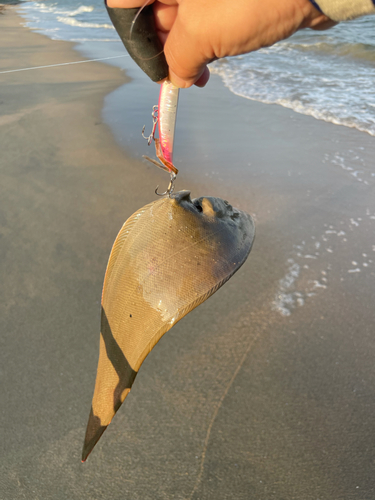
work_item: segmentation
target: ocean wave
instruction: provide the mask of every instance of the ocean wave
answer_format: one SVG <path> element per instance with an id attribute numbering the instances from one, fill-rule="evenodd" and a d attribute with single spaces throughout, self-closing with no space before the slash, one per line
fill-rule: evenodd
<path id="1" fill-rule="evenodd" d="M 67 17 L 63 17 L 57 16 L 57 20 L 62 23 L 71 26 L 83 28 L 98 28 L 109 29 L 114 30 L 114 29 L 113 25 L 105 23 L 103 24 L 86 22 L 82 21 L 79 21 L 73 18 Z"/>
<path id="2" fill-rule="evenodd" d="M 300 44 L 296 43 L 290 44 L 284 44 L 283 50 L 296 50 L 309 53 L 314 52 L 318 54 L 325 54 L 329 56 L 334 56 L 345 57 L 362 60 L 370 62 L 375 62 L 375 48 L 372 44 L 354 43 L 336 43 L 319 42 L 311 44 L 312 43 Z"/>
<path id="3" fill-rule="evenodd" d="M 115 40 L 112 38 L 94 38 L 96 39 L 90 38 L 71 38 L 70 41 L 73 42 L 79 43 L 90 42 L 110 42 L 112 43 L 117 42 L 120 44 L 122 43 L 120 39 L 116 40 Z"/>
<path id="4" fill-rule="evenodd" d="M 68 15 L 71 16 L 76 16 L 83 13 L 88 13 L 93 12 L 94 8 L 93 6 L 80 6 L 79 8 L 71 12 L 67 12 Z"/>
<path id="5" fill-rule="evenodd" d="M 375 136 L 375 122 L 366 124 L 353 117 L 341 117 L 327 110 L 320 110 L 297 100 L 289 100 L 284 98 L 270 99 L 259 97 L 253 97 L 245 94 L 226 84 L 224 80 L 224 83 L 235 95 L 266 104 L 276 104 L 292 110 L 298 113 L 313 117 L 316 119 L 331 123 L 356 129 L 362 132 L 365 132 L 372 136 Z M 211 69 L 211 73 L 216 73 L 216 71 Z"/>
<path id="6" fill-rule="evenodd" d="M 83 5 L 76 9 L 72 10 L 68 10 L 62 9 L 55 3 L 48 4 L 36 2 L 30 2 L 28 5 L 27 3 L 22 7 L 25 9 L 34 9 L 39 11 L 42 13 L 47 13 L 63 15 L 69 16 L 73 17 L 85 13 L 90 13 L 94 11 L 94 6 L 85 6 Z"/>
<path id="7" fill-rule="evenodd" d="M 220 76 L 227 87 L 236 95 L 267 104 L 277 104 L 290 109 L 298 113 L 308 115 L 320 120 L 352 128 L 375 136 L 375 93 L 372 88 L 375 75 L 375 67 L 357 59 L 352 60 L 336 55 L 323 57 L 311 51 L 303 52 L 292 49 L 294 43 L 288 43 L 286 51 L 285 43 L 274 49 L 269 47 L 266 52 L 259 52 L 217 61 L 210 65 L 210 70 Z M 358 50 L 355 45 L 352 50 Z"/>
<path id="8" fill-rule="evenodd" d="M 57 0 L 50 2 L 40 2 L 36 1 L 26 2 L 20 5 L 20 12 L 26 19 L 26 26 L 48 36 L 53 39 L 58 40 L 65 40 L 74 42 L 84 40 L 91 41 L 100 41 L 104 42 L 115 41 L 117 37 L 113 26 L 110 22 L 102 0 L 80 0 L 80 4 L 73 0 Z"/>
<path id="9" fill-rule="evenodd" d="M 364 125 L 361 121 L 354 118 L 349 118 L 336 116 L 332 113 L 326 110 L 318 110 L 299 101 L 289 101 L 285 99 L 280 99 L 273 101 L 261 100 L 259 101 L 268 104 L 277 104 L 290 109 L 298 113 L 314 117 L 316 119 L 321 120 L 338 125 L 354 128 L 362 132 L 365 132 L 372 136 L 375 136 L 375 123 Z"/>

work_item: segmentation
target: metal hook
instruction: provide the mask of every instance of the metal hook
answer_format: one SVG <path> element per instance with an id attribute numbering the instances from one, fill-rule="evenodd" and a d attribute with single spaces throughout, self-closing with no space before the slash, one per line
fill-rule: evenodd
<path id="1" fill-rule="evenodd" d="M 174 189 L 174 184 L 178 171 L 176 167 L 170 162 L 165 159 L 162 152 L 160 145 L 159 139 L 154 137 L 156 129 L 158 122 L 158 106 L 154 104 L 152 113 L 153 123 L 152 132 L 148 137 L 144 135 L 145 125 L 142 130 L 142 135 L 148 142 L 149 146 L 154 139 L 154 143 L 155 141 L 156 154 L 160 161 L 160 163 L 157 161 L 145 155 L 143 157 L 160 168 L 170 173 L 170 182 L 167 189 L 164 193 L 158 193 L 158 185 L 155 190 L 155 194 L 159 196 L 171 195 Z"/>
<path id="2" fill-rule="evenodd" d="M 149 146 L 151 144 L 154 139 L 155 132 L 158 121 L 158 105 L 154 105 L 153 108 L 152 115 L 153 121 L 153 125 L 151 134 L 149 136 L 145 136 L 144 133 L 145 129 L 145 125 L 143 126 L 142 131 L 142 137 L 147 140 Z"/>
<path id="3" fill-rule="evenodd" d="M 159 196 L 163 196 L 166 195 L 170 196 L 172 193 L 174 189 L 174 183 L 176 179 L 176 175 L 173 173 L 171 173 L 170 183 L 169 184 L 167 190 L 163 193 L 158 193 L 158 191 L 159 185 L 155 190 L 155 194 Z"/>

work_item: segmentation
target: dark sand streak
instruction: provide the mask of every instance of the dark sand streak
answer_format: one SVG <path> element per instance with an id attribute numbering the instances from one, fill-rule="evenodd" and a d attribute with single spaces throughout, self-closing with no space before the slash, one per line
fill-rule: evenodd
<path id="1" fill-rule="evenodd" d="M 243 365 L 251 349 L 258 339 L 261 333 L 258 329 L 258 332 L 253 338 L 249 344 L 243 356 L 239 362 L 217 405 L 215 408 L 207 429 L 206 436 L 202 452 L 200 468 L 194 487 L 188 499 L 191 500 L 199 485 L 201 481 L 204 470 L 204 464 L 208 447 L 211 431 L 223 402 L 235 380 Z"/>

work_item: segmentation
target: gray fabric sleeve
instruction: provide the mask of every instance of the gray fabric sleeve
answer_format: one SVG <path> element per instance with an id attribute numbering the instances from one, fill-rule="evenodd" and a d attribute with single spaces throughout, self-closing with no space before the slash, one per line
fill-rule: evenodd
<path id="1" fill-rule="evenodd" d="M 312 4 L 316 7 L 331 19 L 338 22 L 353 19 L 364 15 L 375 14 L 375 0 L 310 0 Z"/>

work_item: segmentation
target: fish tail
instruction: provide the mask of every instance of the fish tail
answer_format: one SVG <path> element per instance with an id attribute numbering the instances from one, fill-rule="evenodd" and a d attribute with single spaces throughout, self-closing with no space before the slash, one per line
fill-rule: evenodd
<path id="1" fill-rule="evenodd" d="M 82 462 L 85 461 L 130 391 L 137 372 L 132 369 L 124 354 L 112 334 L 104 309 L 102 309 L 102 319 L 100 341 L 100 350 L 97 374 L 93 398 L 84 443 L 82 454 Z"/>
<path id="2" fill-rule="evenodd" d="M 95 416 L 92 407 L 91 409 L 87 426 L 85 438 L 82 453 L 82 463 L 84 463 L 103 433 L 107 427 L 102 425 L 99 417 Z"/>

